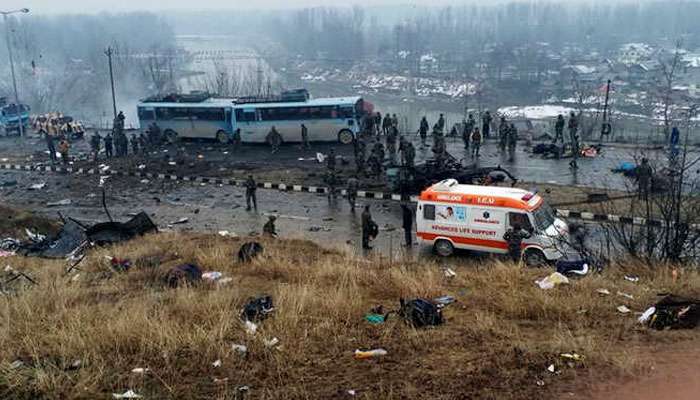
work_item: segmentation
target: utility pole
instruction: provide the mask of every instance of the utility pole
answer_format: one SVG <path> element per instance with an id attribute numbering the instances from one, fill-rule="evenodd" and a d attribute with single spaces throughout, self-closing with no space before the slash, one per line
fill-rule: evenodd
<path id="1" fill-rule="evenodd" d="M 109 72 L 110 76 L 111 90 L 113 106 L 113 116 L 116 121 L 117 113 L 116 102 L 114 82 L 112 61 L 113 49 L 109 46 L 105 52 L 105 55 L 107 55 L 109 64 Z"/>
<path id="2" fill-rule="evenodd" d="M 3 22 L 5 26 L 6 34 L 6 40 L 11 70 L 11 74 L 13 85 L 18 122 L 20 137 L 24 137 L 24 128 L 22 118 L 22 107 L 19 101 L 18 91 L 13 59 L 12 47 L 10 41 L 10 32 L 8 20 L 8 15 L 16 13 L 29 13 L 29 8 L 23 8 L 19 10 L 5 11 L 0 11 L 3 16 Z"/>

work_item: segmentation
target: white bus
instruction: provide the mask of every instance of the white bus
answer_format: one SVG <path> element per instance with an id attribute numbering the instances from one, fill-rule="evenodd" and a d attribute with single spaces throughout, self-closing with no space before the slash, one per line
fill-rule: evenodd
<path id="1" fill-rule="evenodd" d="M 364 103 L 362 97 L 343 97 L 339 98 L 328 98 L 310 99 L 303 101 L 279 102 L 261 102 L 235 103 L 233 107 L 234 111 L 234 129 L 241 129 L 242 142 L 265 143 L 267 135 L 273 126 L 281 135 L 284 142 L 299 142 L 301 138 L 301 124 L 307 126 L 309 141 L 337 141 L 343 144 L 350 144 L 360 129 L 359 122 L 364 112 Z"/>
<path id="2" fill-rule="evenodd" d="M 154 122 L 158 125 L 165 136 L 171 141 L 181 138 L 196 138 L 215 139 L 223 143 L 229 142 L 235 130 L 240 129 L 242 141 L 246 143 L 265 143 L 268 134 L 273 125 L 281 135 L 284 142 L 301 142 L 301 124 L 307 126 L 309 141 L 337 141 L 343 144 L 350 144 L 360 129 L 359 122 L 370 104 L 366 104 L 361 97 L 348 97 L 309 99 L 305 91 L 288 92 L 275 99 L 247 98 L 234 99 L 212 98 L 204 93 L 195 93 L 188 95 L 170 95 L 160 98 L 151 98 L 138 103 L 138 115 L 141 128 L 145 129 Z"/>
<path id="3" fill-rule="evenodd" d="M 160 98 L 150 98 L 139 103 L 137 107 L 139 121 L 141 129 L 147 129 L 154 121 L 168 140 L 172 142 L 180 138 L 199 139 L 215 139 L 223 143 L 230 141 L 232 134 L 232 99 L 223 99 L 211 98 L 205 94 L 194 94 L 190 95 L 171 95 Z"/>

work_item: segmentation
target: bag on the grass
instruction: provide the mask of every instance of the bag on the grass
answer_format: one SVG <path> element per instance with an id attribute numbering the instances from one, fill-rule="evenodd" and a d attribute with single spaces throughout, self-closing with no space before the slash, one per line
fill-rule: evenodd
<path id="1" fill-rule="evenodd" d="M 241 319 L 245 321 L 256 322 L 265 319 L 274 309 L 272 299 L 272 297 L 268 295 L 264 295 L 259 297 L 251 299 L 244 307 L 241 313 Z"/>
<path id="2" fill-rule="evenodd" d="M 444 321 L 441 309 L 435 304 L 425 299 L 419 298 L 407 301 L 400 299 L 400 307 L 398 314 L 408 323 L 417 328 L 428 326 L 434 326 L 442 324 Z"/>
<path id="3" fill-rule="evenodd" d="M 242 245 L 239 250 L 238 254 L 238 258 L 240 262 L 246 262 L 246 263 L 251 261 L 255 258 L 263 253 L 263 247 L 260 243 L 256 242 L 249 242 Z"/>

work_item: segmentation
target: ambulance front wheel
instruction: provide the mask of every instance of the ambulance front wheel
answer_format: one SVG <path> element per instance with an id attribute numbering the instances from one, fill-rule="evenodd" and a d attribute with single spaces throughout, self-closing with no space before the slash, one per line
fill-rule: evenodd
<path id="1" fill-rule="evenodd" d="M 523 259 L 524 263 L 529 267 L 541 267 L 547 265 L 547 260 L 543 252 L 539 250 L 535 249 L 530 249 L 524 252 Z"/>
<path id="2" fill-rule="evenodd" d="M 447 257 L 451 256 L 454 252 L 454 248 L 453 244 L 449 241 L 444 239 L 439 239 L 441 240 L 436 241 L 434 245 L 434 250 L 436 254 L 443 257 Z"/>

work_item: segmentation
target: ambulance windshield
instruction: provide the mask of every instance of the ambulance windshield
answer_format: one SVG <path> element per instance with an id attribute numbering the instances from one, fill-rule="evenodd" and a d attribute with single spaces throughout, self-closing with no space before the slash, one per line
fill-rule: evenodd
<path id="1" fill-rule="evenodd" d="M 555 220 L 555 214 L 551 207 L 546 203 L 543 202 L 541 206 L 535 210 L 534 209 L 533 213 L 536 229 L 539 231 L 543 231 L 553 224 Z"/>

